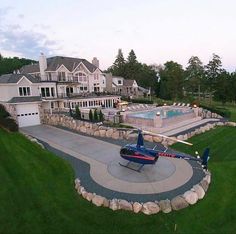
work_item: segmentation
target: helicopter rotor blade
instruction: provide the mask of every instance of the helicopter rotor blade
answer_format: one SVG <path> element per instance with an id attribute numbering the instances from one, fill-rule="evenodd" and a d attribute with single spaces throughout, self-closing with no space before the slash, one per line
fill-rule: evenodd
<path id="1" fill-rule="evenodd" d="M 173 141 L 179 142 L 184 144 L 192 146 L 194 144 L 181 140 L 171 137 L 166 136 L 164 135 L 151 132 L 150 131 L 142 130 L 143 133 L 146 133 L 152 135 L 161 137 L 169 139 Z"/>

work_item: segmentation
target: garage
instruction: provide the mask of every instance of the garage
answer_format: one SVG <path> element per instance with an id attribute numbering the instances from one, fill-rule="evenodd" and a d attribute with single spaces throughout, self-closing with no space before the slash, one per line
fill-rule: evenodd
<path id="1" fill-rule="evenodd" d="M 39 108 L 38 104 L 28 104 L 24 103 L 26 104 L 21 103 L 23 104 L 17 104 L 16 106 L 17 116 L 19 127 L 24 127 L 28 126 L 39 125 L 40 123 Z"/>

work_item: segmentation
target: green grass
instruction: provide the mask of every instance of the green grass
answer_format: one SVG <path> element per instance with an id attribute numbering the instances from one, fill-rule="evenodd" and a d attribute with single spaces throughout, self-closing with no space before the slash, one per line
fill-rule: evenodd
<path id="1" fill-rule="evenodd" d="M 200 201 L 195 205 L 180 211 L 167 214 L 160 213 L 152 216 L 148 216 L 141 214 L 133 214 L 129 212 L 121 211 L 114 212 L 106 208 L 99 208 L 84 200 L 75 192 L 73 183 L 74 179 L 73 172 L 70 166 L 66 162 L 29 141 L 19 133 L 10 133 L 0 130 L 0 176 L 1 180 L 0 197 L 0 233 L 121 233 L 174 233 L 175 223 L 177 226 L 175 233 L 234 233 L 236 229 L 235 179 L 236 175 L 236 151 L 235 147 L 236 137 L 236 128 L 222 127 L 195 137 L 191 141 L 196 144 L 191 148 L 187 148 L 183 145 L 174 145 L 177 149 L 191 152 L 196 150 L 203 151 L 204 147 L 209 145 L 211 149 L 210 169 L 212 173 L 212 183 L 208 192 L 204 199 Z"/>

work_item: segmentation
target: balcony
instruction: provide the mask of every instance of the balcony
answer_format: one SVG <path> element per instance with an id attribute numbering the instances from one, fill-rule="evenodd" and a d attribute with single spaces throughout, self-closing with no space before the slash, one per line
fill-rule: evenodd
<path id="1" fill-rule="evenodd" d="M 72 83 L 81 84 L 81 82 L 79 82 L 78 77 L 70 76 L 63 77 L 61 76 L 57 76 L 57 81 L 60 83 Z"/>

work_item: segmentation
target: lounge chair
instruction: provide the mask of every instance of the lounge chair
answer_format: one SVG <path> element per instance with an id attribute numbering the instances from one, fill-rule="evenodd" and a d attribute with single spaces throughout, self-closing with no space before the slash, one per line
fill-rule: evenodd
<path id="1" fill-rule="evenodd" d="M 176 106 L 176 103 L 174 101 L 173 106 Z"/>
<path id="2" fill-rule="evenodd" d="M 190 107 L 190 106 L 189 102 L 186 106 L 186 107 Z"/>
<path id="3" fill-rule="evenodd" d="M 185 105 L 185 103 L 181 103 L 183 104 L 180 106 L 184 107 Z"/>
<path id="4" fill-rule="evenodd" d="M 180 104 L 179 102 L 177 106 L 181 106 L 181 102 Z"/>

